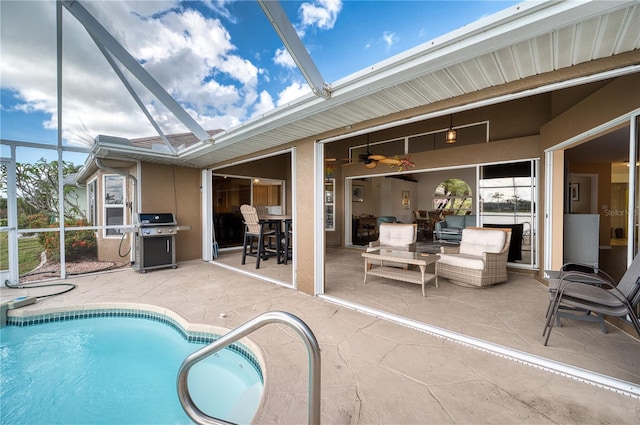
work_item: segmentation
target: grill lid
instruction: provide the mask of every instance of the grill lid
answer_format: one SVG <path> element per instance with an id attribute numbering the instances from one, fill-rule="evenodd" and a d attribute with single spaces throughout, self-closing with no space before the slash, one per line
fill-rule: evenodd
<path id="1" fill-rule="evenodd" d="M 139 213 L 139 225 L 142 227 L 146 226 L 163 225 L 175 225 L 176 223 L 173 213 Z"/>

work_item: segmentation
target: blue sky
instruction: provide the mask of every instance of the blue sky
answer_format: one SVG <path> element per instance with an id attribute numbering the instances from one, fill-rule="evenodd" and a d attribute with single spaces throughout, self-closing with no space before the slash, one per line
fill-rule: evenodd
<path id="1" fill-rule="evenodd" d="M 255 1 L 88 1 L 83 4 L 205 129 L 227 129 L 309 92 L 306 82 L 291 60 L 274 30 Z M 330 83 L 517 3 L 513 1 L 356 1 L 323 0 L 319 1 L 282 1 L 282 5 L 325 80 Z M 0 5 L 1 26 L 0 97 L 0 139 L 54 144 L 57 140 L 55 29 L 55 1 L 21 1 L 1 0 Z M 100 53 L 84 29 L 67 11 L 63 12 L 63 139 L 65 144 L 89 147 L 98 134 L 133 138 L 155 135 L 153 129 Z M 166 134 L 185 132 L 186 128 L 169 114 L 161 104 L 134 81 L 136 90 Z"/>

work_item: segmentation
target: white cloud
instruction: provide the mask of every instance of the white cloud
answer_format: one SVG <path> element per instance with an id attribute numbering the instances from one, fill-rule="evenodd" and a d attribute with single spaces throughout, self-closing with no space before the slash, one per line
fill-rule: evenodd
<path id="1" fill-rule="evenodd" d="M 301 25 L 304 27 L 316 27 L 323 30 L 333 29 L 339 13 L 342 7 L 342 0 L 317 0 L 312 3 L 303 3 L 300 7 L 300 13 L 302 18 Z"/>
<path id="2" fill-rule="evenodd" d="M 283 47 L 276 50 L 273 60 L 276 64 L 280 65 L 286 68 L 296 68 L 296 65 L 293 59 L 289 53 L 288 50 Z"/>
<path id="3" fill-rule="evenodd" d="M 251 111 L 265 111 L 273 102 L 267 94 L 258 92 L 259 77 L 268 73 L 239 55 L 228 31 L 219 19 L 208 18 L 189 7 L 189 2 L 165 1 L 96 1 L 82 3 L 145 68 L 205 129 L 228 128 L 246 120 Z M 82 26 L 64 9 L 63 90 L 63 136 L 82 144 L 87 134 L 105 134 L 132 138 L 153 135 L 154 130 Z M 56 86 L 55 1 L 1 1 L 1 46 L 0 81 L 3 89 L 15 92 L 19 101 L 16 109 L 42 112 L 49 117 L 42 126 L 57 128 Z M 168 134 L 188 131 L 134 78 L 129 78 L 131 83 L 162 129 Z M 206 3 L 232 21 L 232 17 L 226 8 L 227 0 L 211 0 Z"/>
<path id="4" fill-rule="evenodd" d="M 383 42 L 388 46 L 386 47 L 391 47 L 397 40 L 397 36 L 395 33 L 388 31 L 384 31 L 382 37 Z"/>
<path id="5" fill-rule="evenodd" d="M 297 82 L 293 82 L 293 83 L 280 92 L 278 95 L 277 105 L 280 106 L 305 95 L 311 93 L 311 89 L 309 87 L 306 83 Z"/>
<path id="6" fill-rule="evenodd" d="M 273 100 L 270 94 L 266 91 L 262 91 L 259 96 L 259 99 L 255 106 L 254 111 L 251 117 L 256 117 L 261 115 L 271 110 L 275 107 Z"/>
<path id="7" fill-rule="evenodd" d="M 227 19 L 231 22 L 235 23 L 236 21 L 235 17 L 231 13 L 226 6 L 232 2 L 232 0 L 203 0 L 202 3 L 221 16 Z"/>

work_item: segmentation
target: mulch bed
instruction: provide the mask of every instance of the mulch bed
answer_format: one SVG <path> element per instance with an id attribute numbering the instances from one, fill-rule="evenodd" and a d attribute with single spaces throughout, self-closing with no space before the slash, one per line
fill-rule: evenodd
<path id="1" fill-rule="evenodd" d="M 70 261 L 66 262 L 65 267 L 67 276 L 72 276 L 104 271 L 119 269 L 131 266 L 128 261 L 122 262 L 101 262 L 94 259 L 85 259 L 87 260 Z M 56 278 L 60 278 L 61 267 L 59 262 L 45 261 L 35 269 L 19 277 L 20 283 Z"/>

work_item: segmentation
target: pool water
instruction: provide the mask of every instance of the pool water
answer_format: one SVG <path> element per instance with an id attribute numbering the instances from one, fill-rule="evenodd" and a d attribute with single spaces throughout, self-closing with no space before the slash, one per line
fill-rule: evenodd
<path id="1" fill-rule="evenodd" d="M 24 327 L 6 326 L 0 332 L 0 424 L 175 424 L 192 423 L 178 401 L 176 383 L 178 370 L 183 360 L 204 345 L 189 342 L 172 327 L 151 320 L 132 318 L 94 318 L 50 323 Z M 192 397 L 198 406 L 208 414 L 235 423 L 249 423 L 259 404 L 263 387 L 262 378 L 253 365 L 237 353 L 226 348 L 193 367 L 189 375 L 189 386 Z"/>

